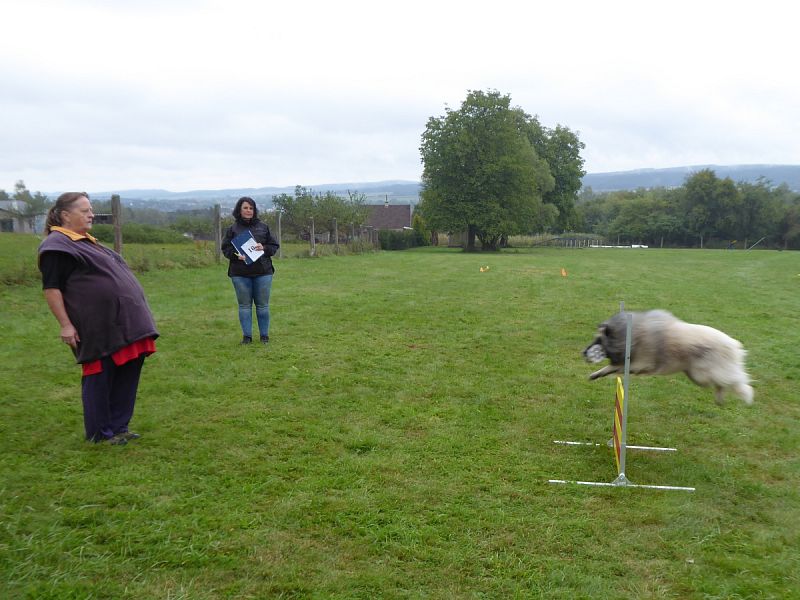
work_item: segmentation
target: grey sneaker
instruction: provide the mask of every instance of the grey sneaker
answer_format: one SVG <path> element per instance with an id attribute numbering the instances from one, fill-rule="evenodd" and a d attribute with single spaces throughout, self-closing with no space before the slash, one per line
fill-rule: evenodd
<path id="1" fill-rule="evenodd" d="M 110 445 L 123 445 L 127 444 L 128 440 L 124 436 L 124 434 L 117 434 L 107 440 Z"/>

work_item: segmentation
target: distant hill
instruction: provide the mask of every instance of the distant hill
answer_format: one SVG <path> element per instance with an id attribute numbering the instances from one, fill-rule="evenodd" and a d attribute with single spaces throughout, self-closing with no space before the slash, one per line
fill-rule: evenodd
<path id="1" fill-rule="evenodd" d="M 137 204 L 164 205 L 171 210 L 178 210 L 184 208 L 193 208 L 218 203 L 223 207 L 232 207 L 241 196 L 250 196 L 260 205 L 270 206 L 273 196 L 283 194 L 294 195 L 295 186 L 281 187 L 238 188 L 217 190 L 197 190 L 178 192 L 156 189 L 133 189 L 89 192 L 93 199 L 101 200 L 117 193 L 124 204 Z M 305 187 L 317 193 L 333 192 L 346 196 L 348 191 L 362 193 L 367 197 L 367 203 L 375 204 L 387 201 L 392 204 L 417 204 L 420 186 L 418 182 L 395 180 L 378 182 L 332 183 Z"/>
<path id="2" fill-rule="evenodd" d="M 761 176 L 775 185 L 786 184 L 794 191 L 800 192 L 800 165 L 738 165 L 732 166 L 699 165 L 658 169 L 643 169 L 617 172 L 589 173 L 582 180 L 583 186 L 599 192 L 659 187 L 680 187 L 689 175 L 703 169 L 711 169 L 721 178 L 729 177 L 736 182 L 756 182 Z M 251 196 L 260 206 L 270 207 L 273 195 L 294 194 L 294 186 L 282 187 L 239 188 L 216 190 L 196 190 L 181 192 L 153 189 L 136 189 L 90 192 L 93 199 L 102 200 L 118 193 L 124 203 L 130 205 L 148 205 L 167 210 L 176 210 L 207 207 L 218 202 L 223 209 L 231 209 L 240 196 Z M 420 182 L 398 180 L 389 181 L 338 183 L 304 186 L 316 192 L 323 193 L 329 191 L 345 195 L 347 191 L 364 193 L 369 204 L 378 204 L 387 201 L 391 204 L 415 204 L 419 201 Z M 57 197 L 58 192 L 47 196 Z"/>
<path id="3" fill-rule="evenodd" d="M 703 169 L 710 169 L 720 178 L 730 177 L 734 182 L 755 183 L 761 176 L 776 186 L 785 183 L 794 191 L 800 191 L 800 165 L 738 165 L 730 166 L 708 165 L 693 166 L 658 169 L 643 169 L 619 172 L 589 173 L 582 180 L 584 188 L 590 187 L 594 192 L 601 192 L 660 187 L 674 188 L 683 185 L 687 177 Z"/>

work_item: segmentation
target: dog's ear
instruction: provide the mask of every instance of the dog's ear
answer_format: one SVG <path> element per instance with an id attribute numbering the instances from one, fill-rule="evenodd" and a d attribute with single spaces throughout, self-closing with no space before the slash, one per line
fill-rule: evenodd
<path id="1" fill-rule="evenodd" d="M 600 327 L 603 336 L 607 338 L 611 338 L 612 336 L 612 329 L 609 327 L 607 323 L 603 323 Z"/>

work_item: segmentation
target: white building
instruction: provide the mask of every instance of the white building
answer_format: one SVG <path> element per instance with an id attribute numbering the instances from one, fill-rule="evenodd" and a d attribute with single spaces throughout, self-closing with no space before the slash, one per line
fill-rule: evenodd
<path id="1" fill-rule="evenodd" d="M 15 200 L 8 201 L 0 201 L 0 232 L 25 233 L 35 233 L 36 222 L 41 219 L 40 217 L 30 218 L 24 218 L 19 215 L 24 212 L 27 206 L 26 202 Z"/>

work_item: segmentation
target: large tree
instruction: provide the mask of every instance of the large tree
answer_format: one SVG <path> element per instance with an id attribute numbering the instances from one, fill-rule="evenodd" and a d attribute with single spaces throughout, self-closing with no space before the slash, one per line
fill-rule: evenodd
<path id="1" fill-rule="evenodd" d="M 580 154 L 585 147 L 576 134 L 566 127 L 559 125 L 552 129 L 542 126 L 537 117 L 528 115 L 518 108 L 517 112 L 521 129 L 525 132 L 538 155 L 546 161 L 554 180 L 554 187 L 544 193 L 543 202 L 554 205 L 558 210 L 558 216 L 555 225 L 555 229 L 562 232 L 575 230 L 579 222 L 575 207 L 575 203 L 582 184 L 582 178 L 585 174 L 584 161 Z"/>
<path id="2" fill-rule="evenodd" d="M 683 187 L 684 196 L 683 200 L 686 219 L 686 226 L 689 233 L 699 238 L 701 249 L 706 238 L 718 234 L 728 238 L 732 220 L 728 215 L 735 214 L 741 204 L 739 194 L 733 181 L 729 178 L 720 179 L 716 176 L 715 172 L 709 169 L 704 169 L 688 177 Z"/>
<path id="3" fill-rule="evenodd" d="M 543 196 L 554 189 L 555 181 L 546 160 L 537 153 L 527 134 L 527 115 L 510 107 L 510 97 L 496 92 L 471 91 L 458 110 L 445 109 L 445 115 L 430 118 L 422 136 L 421 155 L 424 166 L 422 178 L 422 201 L 419 208 L 431 228 L 443 231 L 467 231 L 467 249 L 473 249 L 476 236 L 484 249 L 497 249 L 502 237 L 550 225 L 557 212 L 544 206 Z"/>
<path id="4" fill-rule="evenodd" d="M 777 225 L 777 232 L 780 239 L 783 243 L 783 247 L 787 250 L 790 246 L 796 248 L 800 248 L 800 197 L 797 197 L 795 204 L 785 207 L 783 215 Z"/>
<path id="5" fill-rule="evenodd" d="M 780 196 L 789 192 L 788 186 L 774 189 L 769 181 L 760 177 L 755 183 L 740 182 L 737 186 L 741 197 L 740 210 L 737 216 L 738 238 L 744 240 L 744 246 L 748 247 L 748 242 L 755 242 L 764 237 L 778 237 L 778 230 L 782 212 Z"/>

